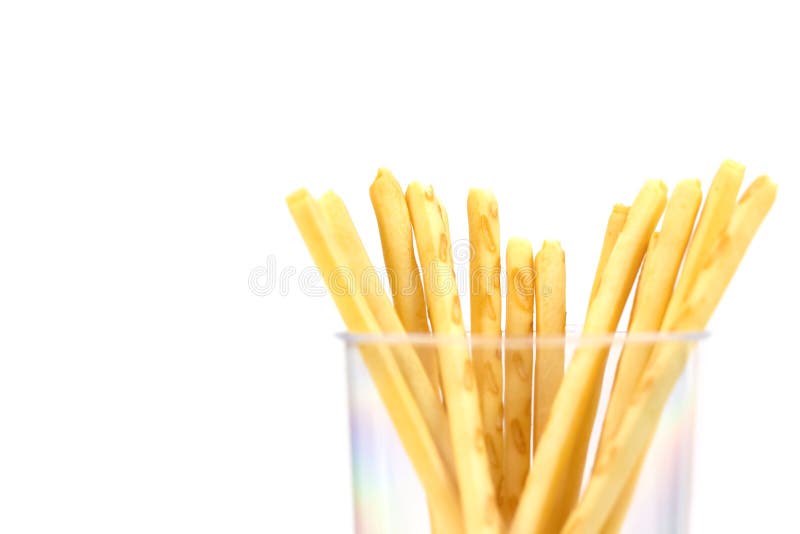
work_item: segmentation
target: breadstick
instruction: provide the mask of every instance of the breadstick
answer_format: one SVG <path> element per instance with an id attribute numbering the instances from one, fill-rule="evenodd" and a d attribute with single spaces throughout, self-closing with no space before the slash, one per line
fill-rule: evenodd
<path id="1" fill-rule="evenodd" d="M 565 495 L 555 512 L 554 517 L 558 518 L 558 526 L 562 525 L 579 496 L 584 474 L 586 456 L 589 442 L 594 424 L 594 415 L 598 404 L 602 384 L 603 370 L 610 346 L 594 346 L 594 356 L 601 365 L 595 380 L 595 385 L 589 405 L 593 407 L 592 415 L 584 420 L 579 428 L 576 441 L 578 445 L 568 465 L 568 472 L 563 482 L 558 482 L 564 486 L 559 490 Z M 615 319 L 613 325 L 606 330 L 596 332 L 605 334 L 613 332 L 619 321 L 619 317 L 627 299 L 639 268 L 643 261 L 643 256 L 639 247 L 633 256 L 628 256 L 636 259 L 628 266 L 634 271 L 628 271 L 624 278 L 625 282 L 623 296 L 622 307 L 615 311 Z M 589 307 L 595 306 L 595 313 L 603 314 L 604 305 L 593 303 L 600 293 L 599 288 L 603 283 L 603 276 L 610 276 L 604 266 L 598 287 L 598 292 L 591 298 Z M 666 187 L 661 182 L 661 189 L 664 194 L 657 214 L 654 214 L 653 227 L 657 223 L 666 200 Z M 630 218 L 630 207 L 621 206 L 615 206 L 617 213 L 624 212 L 626 223 Z M 622 232 L 618 233 L 615 241 L 612 235 L 612 252 Z M 606 265 L 611 256 L 610 252 L 604 263 L 601 258 L 601 265 Z M 585 325 L 591 323 L 588 309 Z M 652 233 L 647 241 L 647 247 L 653 242 Z"/>
<path id="2" fill-rule="evenodd" d="M 415 182 L 408 186 L 406 197 L 422 269 L 426 301 L 433 332 L 444 337 L 452 336 L 452 341 L 442 341 L 438 346 L 441 377 L 447 406 L 465 527 L 468 533 L 499 533 L 502 524 L 496 502 L 496 496 L 489 469 L 474 370 L 467 346 L 452 258 L 451 244 L 432 187 L 425 187 Z"/>
<path id="3" fill-rule="evenodd" d="M 597 457 L 596 466 L 580 504 L 573 512 L 562 533 L 592 533 L 600 530 L 624 486 L 644 453 L 657 427 L 660 415 L 675 384 L 683 371 L 689 352 L 689 342 L 674 341 L 659 343 L 654 350 L 649 363 L 638 384 L 629 406 L 617 430 L 602 453 Z M 774 202 L 777 188 L 767 176 L 761 176 L 751 185 L 739 201 L 727 226 L 710 249 L 699 253 L 705 260 L 696 272 L 695 280 L 685 300 L 677 305 L 678 311 L 672 320 L 667 316 L 661 330 L 669 332 L 701 331 L 706 325 L 760 225 Z"/>
<path id="4" fill-rule="evenodd" d="M 590 302 L 596 295 L 605 266 L 618 237 L 622 230 L 626 221 L 630 207 L 622 204 L 616 204 L 613 208 L 608 220 L 605 234 L 600 256 L 593 283 L 590 296 Z"/>
<path id="5" fill-rule="evenodd" d="M 444 228 L 444 232 L 449 243 L 451 243 L 451 255 L 452 257 L 452 244 L 450 232 L 449 220 L 447 212 L 444 206 L 437 196 L 435 199 L 439 213 L 443 222 Z M 439 378 L 439 386 L 442 393 L 442 400 L 446 410 L 447 408 L 446 399 L 443 393 L 443 387 L 441 381 L 440 361 L 435 348 L 431 348 L 431 355 L 434 359 Z M 455 261 L 451 259 L 451 264 Z"/>
<path id="6" fill-rule="evenodd" d="M 651 332 L 659 330 L 665 313 L 694 223 L 702 197 L 699 180 L 686 180 L 678 184 L 667 205 L 661 231 L 657 240 L 652 240 L 645 258 L 628 329 L 629 333 Z M 603 448 L 608 438 L 613 434 L 646 362 L 653 347 L 645 343 L 631 343 L 625 346 L 620 357 L 599 443 L 598 450 Z"/>
<path id="7" fill-rule="evenodd" d="M 428 425 L 396 361 L 387 346 L 377 344 L 363 344 L 360 348 L 364 362 L 384 403 L 412 464 L 428 496 L 429 501 L 437 506 L 439 520 L 454 532 L 461 532 L 463 524 L 456 485 L 442 457 Z M 343 264 L 343 255 L 338 249 L 325 223 L 325 217 L 315 201 L 306 190 L 301 189 L 289 196 L 286 202 L 301 234 L 330 291 L 336 305 L 349 331 L 360 333 L 382 333 L 378 323 L 371 313 L 364 296 L 354 291 L 338 291 L 341 280 L 334 279 L 340 274 L 339 266 Z"/>
<path id="8" fill-rule="evenodd" d="M 400 185 L 388 169 L 380 168 L 370 188 L 370 196 L 379 229 L 385 266 L 389 277 L 395 309 L 406 331 L 416 333 L 430 333 L 419 267 L 415 257 L 412 228 L 404 194 Z M 438 362 L 434 346 L 418 346 L 416 350 L 428 376 L 436 391 L 440 390 Z M 438 525 L 437 509 L 429 502 L 429 517 L 432 534 L 444 533 Z M 449 434 L 447 427 L 441 427 L 444 432 Z"/>
<path id="9" fill-rule="evenodd" d="M 545 241 L 535 258 L 536 314 L 536 327 L 537 341 L 541 338 L 545 340 L 537 343 L 534 378 L 534 396 L 533 445 L 534 455 L 550 415 L 554 400 L 564 374 L 564 346 L 554 339 L 564 335 L 566 322 L 566 284 L 565 255 L 558 241 Z"/>
<path id="10" fill-rule="evenodd" d="M 640 290 L 645 283 L 645 274 L 651 270 L 648 266 L 648 258 L 651 258 L 655 249 L 659 236 L 659 232 L 657 231 L 651 235 L 646 252 L 643 258 L 638 280 L 637 281 L 630 314 L 628 329 L 629 329 L 635 315 L 640 296 Z"/>
<path id="11" fill-rule="evenodd" d="M 723 162 L 713 180 L 700 216 L 697 227 L 688 250 L 682 271 L 674 291 L 675 305 L 671 304 L 665 316 L 671 320 L 675 319 L 674 314 L 677 310 L 676 305 L 685 301 L 694 284 L 696 277 L 705 262 L 705 256 L 713 245 L 728 223 L 737 203 L 737 196 L 743 180 L 745 169 L 744 165 L 728 160 Z"/>
<path id="12" fill-rule="evenodd" d="M 651 238 L 645 255 L 643 260 L 641 269 L 634 296 L 629 323 L 629 329 L 637 308 L 637 304 L 639 300 L 640 290 L 645 283 L 644 278 L 644 273 L 649 272 L 648 263 L 648 259 L 651 258 L 659 237 L 659 232 L 654 232 Z M 602 532 L 616 532 L 624 520 L 626 512 L 622 512 L 618 526 L 616 523 L 616 518 L 610 518 L 604 527 Z M 621 502 L 626 496 L 621 494 L 618 505 L 623 506 L 627 509 L 627 506 Z M 619 364 L 617 370 L 615 377 L 614 388 L 618 380 L 619 370 Z M 630 488 L 625 488 L 632 491 L 636 486 L 632 484 Z"/>
<path id="13" fill-rule="evenodd" d="M 376 319 L 382 331 L 388 333 L 405 333 L 403 326 L 388 297 L 382 287 L 373 287 L 374 283 L 380 284 L 375 271 L 347 209 L 343 201 L 334 192 L 326 192 L 318 201 L 335 245 L 342 254 L 342 266 L 347 267 L 354 276 L 356 292 L 364 296 L 371 313 Z M 455 470 L 449 434 L 447 430 L 447 417 L 437 392 L 434 388 L 416 352 L 410 343 L 392 344 L 392 350 L 411 391 L 423 414 L 436 442 L 444 461 L 454 475 Z"/>
<path id="14" fill-rule="evenodd" d="M 512 534 L 544 533 L 557 532 L 577 499 L 591 428 L 596 411 L 608 347 L 584 346 L 576 350 L 554 401 L 550 416 L 550 424 L 546 427 L 533 459 L 533 463 L 510 530 Z M 629 294 L 650 237 L 664 208 L 666 200 L 666 187 L 660 180 L 650 180 L 642 188 L 630 210 L 624 227 L 608 259 L 596 297 L 591 301 L 584 334 L 601 334 L 613 331 L 617 324 Z"/>
<path id="15" fill-rule="evenodd" d="M 504 437 L 503 470 L 500 506 L 504 519 L 511 520 L 530 465 L 533 352 L 534 276 L 533 250 L 530 241 L 520 238 L 513 238 L 508 241 L 506 252 L 507 285 L 506 302 L 505 333 L 513 345 L 506 345 L 505 368 Z M 520 341 L 525 337 L 530 344 Z"/>
<path id="16" fill-rule="evenodd" d="M 430 333 L 418 263 L 415 257 L 411 222 L 402 188 L 389 170 L 381 168 L 370 188 L 370 195 L 379 229 L 385 266 L 389 276 L 395 309 L 406 331 L 416 333 Z M 427 373 L 435 388 L 439 387 L 438 365 L 435 355 L 435 351 L 420 347 L 418 352 Z"/>
<path id="17" fill-rule="evenodd" d="M 691 288 L 699 270 L 704 263 L 709 250 L 726 226 L 736 206 L 736 198 L 743 179 L 744 166 L 732 161 L 725 161 L 720 167 L 713 181 L 699 219 L 694 235 L 691 240 L 680 276 L 663 318 L 662 324 L 673 321 L 687 293 Z M 628 504 L 633 493 L 640 468 L 644 460 L 644 453 L 633 472 L 610 517 L 605 531 L 612 533 L 622 525 Z"/>
<path id="18" fill-rule="evenodd" d="M 498 208 L 496 199 L 490 190 L 470 189 L 467 205 L 471 254 L 470 259 L 470 292 L 471 330 L 473 335 L 499 338 L 501 333 L 500 250 Z M 484 343 L 473 347 L 472 356 L 477 380 L 487 452 L 493 482 L 497 493 L 502 474 L 503 426 L 502 385 L 502 347 Z"/>
<path id="19" fill-rule="evenodd" d="M 656 239 L 652 239 L 644 261 L 635 297 L 628 332 L 634 333 L 659 331 L 666 310 L 702 198 L 702 190 L 698 180 L 683 180 L 677 185 L 666 207 L 661 231 Z M 610 437 L 614 434 L 631 398 L 640 377 L 647 364 L 653 345 L 639 342 L 625 344 L 619 360 L 598 446 L 598 455 L 604 450 Z M 628 504 L 635 488 L 635 481 L 631 482 L 621 497 L 606 529 L 616 532 L 624 519 Z"/>

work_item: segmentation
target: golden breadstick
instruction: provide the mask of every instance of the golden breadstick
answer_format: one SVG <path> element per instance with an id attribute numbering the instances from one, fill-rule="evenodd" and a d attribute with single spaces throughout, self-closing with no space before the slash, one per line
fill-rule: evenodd
<path id="1" fill-rule="evenodd" d="M 693 284 L 699 270 L 705 262 L 709 250 L 726 226 L 736 206 L 736 198 L 743 179 L 744 166 L 732 161 L 725 161 L 720 167 L 712 183 L 695 231 L 688 249 L 681 273 L 661 324 L 674 320 L 680 306 Z M 612 534 L 620 529 L 638 478 L 638 474 L 645 458 L 644 454 L 634 469 L 603 531 Z"/>
<path id="2" fill-rule="evenodd" d="M 565 497 L 555 515 L 561 525 L 577 501 L 583 480 L 586 456 L 589 442 L 594 424 L 594 415 L 598 404 L 602 385 L 603 369 L 610 347 L 596 346 L 594 350 L 594 357 L 598 358 L 601 363 L 590 402 L 592 409 L 591 414 L 581 424 L 577 437 L 577 447 L 569 464 L 569 470 L 563 490 Z M 640 248 L 636 248 L 636 252 L 630 257 L 635 259 L 629 266 L 624 278 L 625 282 L 623 293 L 618 295 L 623 299 L 620 303 L 621 308 L 613 307 L 616 318 L 607 330 L 598 330 L 597 333 L 612 333 L 619 321 L 619 316 L 624 306 L 635 278 L 643 259 Z M 654 228 L 665 206 L 667 188 L 663 183 L 658 182 L 663 195 L 656 213 L 652 213 Z M 597 292 L 590 302 L 590 306 L 595 305 L 595 313 L 603 314 L 606 305 L 594 303 L 600 293 L 599 287 L 603 284 L 603 276 L 609 276 L 604 267 Z M 624 212 L 626 224 L 630 217 L 630 207 L 616 206 L 617 213 Z M 583 332 L 593 332 L 590 323 L 590 314 L 587 310 L 587 317 Z M 646 245 L 649 246 L 652 239 L 652 233 Z M 614 248 L 618 242 L 614 241 Z M 610 253 L 606 263 L 611 257 Z"/>
<path id="3" fill-rule="evenodd" d="M 439 213 L 442 219 L 444 227 L 444 232 L 449 243 L 452 244 L 450 232 L 449 220 L 447 212 L 444 206 L 437 196 L 435 199 Z M 441 371 L 439 367 L 440 361 L 435 348 L 432 348 L 430 352 L 430 356 L 434 358 L 439 378 L 439 386 L 442 391 L 442 399 L 443 403 L 447 408 L 446 399 L 443 393 L 443 387 L 441 383 Z M 455 263 L 454 262 L 451 257 L 451 263 Z M 451 256 L 452 254 L 452 246 L 451 248 Z"/>
<path id="4" fill-rule="evenodd" d="M 564 335 L 566 322 L 566 281 L 565 256 L 559 242 L 546 240 L 535 258 L 536 330 L 537 340 L 541 338 L 545 341 L 537 343 L 534 377 L 534 392 L 533 445 L 534 455 L 552 410 L 552 405 L 564 374 L 564 353 L 565 347 L 555 339 Z"/>
<path id="5" fill-rule="evenodd" d="M 402 188 L 388 169 L 381 168 L 370 188 L 370 195 L 379 229 L 384 259 L 391 287 L 395 309 L 406 331 L 416 333 L 430 333 L 418 263 L 415 257 L 411 222 Z M 436 388 L 439 388 L 438 364 L 433 350 L 425 350 L 420 346 L 418 352 L 429 378 Z"/>
<path id="6" fill-rule="evenodd" d="M 640 290 L 645 283 L 644 279 L 646 274 L 651 270 L 648 266 L 648 258 L 651 258 L 659 237 L 659 232 L 657 231 L 652 234 L 645 254 L 643 258 L 642 265 L 636 285 L 630 315 L 628 328 L 630 329 L 630 326 L 636 313 L 638 303 L 640 296 Z"/>
<path id="7" fill-rule="evenodd" d="M 530 463 L 533 353 L 534 277 L 533 251 L 530 241 L 520 238 L 511 238 L 507 244 L 506 257 L 507 282 L 505 332 L 510 344 L 506 346 L 505 366 L 504 419 L 504 457 L 500 507 L 505 519 L 510 520 L 513 514 L 528 472 Z"/>
<path id="8" fill-rule="evenodd" d="M 684 301 L 694 284 L 695 279 L 705 262 L 705 256 L 713 245 L 728 223 L 737 203 L 737 197 L 744 177 L 745 167 L 738 163 L 728 160 L 723 162 L 713 180 L 697 224 L 697 227 L 688 250 L 681 274 L 674 291 L 675 305 L 671 304 L 665 315 L 665 319 L 673 320 L 677 310 L 674 306 Z"/>
<path id="9" fill-rule="evenodd" d="M 416 333 L 430 333 L 419 267 L 415 257 L 412 228 L 404 194 L 400 185 L 388 169 L 380 168 L 370 188 L 370 196 L 379 228 L 384 260 L 391 287 L 395 309 L 406 331 Z M 418 346 L 417 352 L 434 387 L 438 391 L 440 386 L 438 363 L 434 347 Z M 440 532 L 435 508 L 429 502 L 429 516 L 432 534 Z M 445 426 L 444 431 L 450 434 Z"/>
<path id="10" fill-rule="evenodd" d="M 608 347 L 584 346 L 577 349 L 567 370 L 552 407 L 550 418 L 533 459 L 533 463 L 510 530 L 511 534 L 545 533 L 558 532 L 577 499 L 592 425 L 597 406 Z M 650 237 L 664 208 L 666 200 L 666 187 L 660 180 L 650 180 L 642 188 L 630 210 L 624 227 L 609 257 L 597 294 L 590 304 L 584 334 L 604 334 L 615 329 L 631 289 Z"/>
<path id="11" fill-rule="evenodd" d="M 333 240 L 338 249 L 342 254 L 342 266 L 350 270 L 354 277 L 356 291 L 364 296 L 371 313 L 376 319 L 381 330 L 388 333 L 401 333 L 405 332 L 398 316 L 382 286 L 376 287 L 380 282 L 344 203 L 334 192 L 328 192 L 319 199 L 319 204 Z M 415 399 L 420 407 L 445 462 L 454 475 L 455 469 L 445 411 L 437 392 L 434 388 L 416 352 L 410 343 L 392 345 L 392 351 Z"/>
<path id="12" fill-rule="evenodd" d="M 403 190 L 389 169 L 380 168 L 368 191 L 378 224 L 383 252 L 383 259 L 391 286 L 395 309 L 407 332 L 430 334 L 428 323 L 428 312 L 425 307 L 425 295 L 423 291 L 416 257 L 414 255 L 414 237 Z M 437 391 L 441 386 L 439 380 L 439 366 L 434 348 L 419 346 L 417 351 L 428 376 Z M 436 534 L 442 531 L 438 524 L 435 507 L 428 503 L 428 514 L 432 534 Z"/>
<path id="13" fill-rule="evenodd" d="M 438 344 L 441 377 L 447 406 L 465 527 L 468 533 L 500 533 L 501 523 L 487 457 L 474 369 L 468 351 L 452 257 L 451 245 L 432 187 L 424 187 L 415 181 L 407 187 L 406 197 L 422 269 L 427 307 L 433 331 L 437 335 L 453 338 Z"/>
<path id="14" fill-rule="evenodd" d="M 487 190 L 470 189 L 467 205 L 470 247 L 470 291 L 471 331 L 473 335 L 499 338 L 501 331 L 500 253 L 498 206 L 493 193 Z M 497 493 L 502 475 L 503 424 L 502 385 L 502 351 L 500 347 L 485 343 L 480 346 L 474 346 L 472 352 L 481 405 L 483 426 L 493 483 Z"/>
<path id="15" fill-rule="evenodd" d="M 562 533 L 594 533 L 600 530 L 624 486 L 644 453 L 657 427 L 660 415 L 675 384 L 683 371 L 689 352 L 689 342 L 674 341 L 659 343 L 654 350 L 649 363 L 638 384 L 629 406 L 616 432 L 596 461 L 596 466 L 579 506 L 574 510 Z M 727 226 L 710 249 L 699 254 L 706 259 L 697 272 L 694 283 L 684 301 L 677 306 L 679 310 L 668 323 L 666 319 L 661 330 L 669 332 L 701 331 L 706 325 L 743 257 L 758 228 L 774 202 L 777 188 L 767 176 L 761 176 L 751 185 L 739 201 Z"/>
<path id="16" fill-rule="evenodd" d="M 656 239 L 652 239 L 645 258 L 635 296 L 628 333 L 636 333 L 659 331 L 692 230 L 702 198 L 702 190 L 698 180 L 683 180 L 677 185 L 666 207 L 661 231 Z M 625 345 L 619 360 L 598 446 L 598 455 L 607 447 L 607 442 L 614 433 L 631 400 L 632 395 L 653 349 L 652 344 L 634 342 Z M 622 523 L 635 487 L 635 479 L 624 492 L 606 529 L 616 532 Z"/>
<path id="17" fill-rule="evenodd" d="M 644 274 L 650 270 L 648 267 L 648 259 L 651 258 L 659 237 L 659 232 L 654 232 L 650 240 L 642 265 L 634 296 L 629 323 L 629 329 L 634 316 L 635 315 L 640 294 L 640 290 L 645 283 L 644 278 Z M 602 532 L 616 532 L 621 526 L 625 518 L 625 512 L 622 512 L 619 518 L 611 517 L 604 527 Z M 618 505 L 627 509 L 627 504 L 622 503 L 623 499 L 631 497 L 636 485 L 632 484 L 630 488 L 626 487 L 626 491 L 630 489 L 631 495 L 621 495 L 619 500 Z M 619 364 L 615 375 L 614 388 L 618 380 L 619 370 Z"/>
<path id="18" fill-rule="evenodd" d="M 589 301 L 591 301 L 596 295 L 605 266 L 618 237 L 624 226 L 630 207 L 622 204 L 616 204 L 613 208 L 608 220 L 601 252 L 592 287 Z"/>
<path id="19" fill-rule="evenodd" d="M 448 534 L 446 527 L 440 525 L 436 518 L 437 512 L 435 508 L 435 504 L 430 501 L 428 502 L 429 514 L 432 518 L 431 525 L 431 534 Z M 450 233 L 449 220 L 446 209 L 437 196 L 436 200 L 439 212 L 442 219 L 446 236 L 449 243 L 452 243 Z M 443 388 L 441 384 L 441 374 L 439 368 L 439 359 L 435 348 L 429 347 L 427 353 L 427 357 L 431 359 L 436 370 L 438 384 L 443 395 Z M 446 399 L 442 398 L 443 402 L 446 409 Z"/>
<path id="20" fill-rule="evenodd" d="M 441 455 L 423 415 L 396 361 L 387 346 L 376 343 L 364 344 L 360 347 L 364 362 L 384 403 L 412 464 L 428 496 L 429 502 L 434 503 L 439 513 L 438 518 L 455 532 L 461 532 L 463 525 L 457 487 Z M 382 333 L 378 323 L 371 313 L 364 296 L 355 291 L 339 291 L 342 282 L 349 281 L 335 279 L 341 276 L 342 254 L 337 248 L 325 222 L 325 218 L 316 202 L 306 190 L 300 189 L 287 198 L 287 203 L 298 228 L 330 291 L 336 305 L 349 331 L 359 333 Z"/>
<path id="21" fill-rule="evenodd" d="M 670 331 L 690 331 L 704 328 L 716 307 L 755 233 L 774 202 L 778 186 L 766 175 L 757 178 L 745 191 L 737 204 L 723 233 L 710 246 L 710 252 L 701 256 L 705 258 L 697 274 L 695 283 L 684 303 L 680 306 L 675 319 L 664 324 L 661 328 Z"/>
<path id="22" fill-rule="evenodd" d="M 628 332 L 633 333 L 650 332 L 659 330 L 666 310 L 702 198 L 700 183 L 696 180 L 685 180 L 678 184 L 667 205 L 661 232 L 652 235 L 660 237 L 652 240 L 645 259 L 635 297 Z M 624 347 L 617 370 L 598 448 L 605 447 L 605 441 L 616 431 L 616 426 L 630 399 L 630 394 L 646 364 L 652 346 L 644 343 L 631 343 Z"/>

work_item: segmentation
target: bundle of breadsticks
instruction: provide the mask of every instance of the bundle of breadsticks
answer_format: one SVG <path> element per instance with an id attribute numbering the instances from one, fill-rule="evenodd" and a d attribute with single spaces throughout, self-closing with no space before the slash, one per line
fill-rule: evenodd
<path id="1" fill-rule="evenodd" d="M 518 346 L 452 342 L 466 335 L 454 268 L 447 213 L 432 187 L 413 182 L 404 190 L 388 170 L 380 169 L 369 191 L 378 226 L 391 292 L 372 286 L 378 278 L 358 275 L 374 268 L 343 201 L 331 191 L 316 199 L 302 188 L 286 199 L 293 217 L 350 333 L 393 334 L 393 343 L 365 343 L 360 349 L 365 364 L 426 493 L 433 531 L 440 533 L 612 533 L 620 530 L 646 453 L 663 408 L 686 363 L 690 349 L 688 342 L 626 343 L 619 359 L 590 478 L 582 488 L 590 436 L 598 406 L 609 348 L 594 344 L 578 345 L 566 370 L 563 344 Z M 740 196 L 745 167 L 726 160 L 714 178 L 704 200 L 699 180 L 681 180 L 670 193 L 661 180 L 647 180 L 630 206 L 614 205 L 609 217 L 582 332 L 586 337 L 614 333 L 636 280 L 628 333 L 702 332 L 776 196 L 776 185 L 766 176 L 757 177 Z M 506 296 L 503 315 L 498 202 L 489 190 L 472 189 L 467 200 L 470 248 L 470 335 L 486 338 L 557 338 L 565 333 L 565 255 L 558 241 L 545 241 L 536 254 L 527 239 L 512 238 L 505 249 Z M 430 345 L 412 344 L 408 332 L 444 340 Z"/>

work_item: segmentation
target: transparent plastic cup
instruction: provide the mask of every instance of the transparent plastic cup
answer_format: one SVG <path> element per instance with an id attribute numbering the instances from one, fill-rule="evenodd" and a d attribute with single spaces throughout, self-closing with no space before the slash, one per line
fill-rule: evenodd
<path id="1" fill-rule="evenodd" d="M 536 351 L 563 349 L 566 368 L 577 349 L 591 349 L 595 357 L 607 356 L 601 394 L 587 454 L 583 483 L 588 481 L 619 359 L 624 347 L 644 349 L 638 352 L 647 354 L 661 344 L 682 347 L 689 356 L 681 376 L 677 381 L 661 414 L 656 434 L 651 443 L 621 529 L 623 533 L 674 534 L 688 531 L 695 421 L 698 344 L 708 336 L 701 332 L 673 334 L 613 334 L 605 336 L 583 336 L 577 331 L 561 337 L 537 337 L 498 338 L 470 336 L 463 338 L 411 334 L 404 335 L 343 334 L 339 336 L 345 342 L 348 382 L 355 531 L 359 534 L 394 534 L 431 532 L 426 495 L 362 357 L 368 353 L 394 357 L 410 344 L 421 359 L 436 358 L 437 348 L 447 344 L 460 346 L 475 354 L 481 351 L 492 351 L 503 360 L 504 369 L 516 351 Z"/>

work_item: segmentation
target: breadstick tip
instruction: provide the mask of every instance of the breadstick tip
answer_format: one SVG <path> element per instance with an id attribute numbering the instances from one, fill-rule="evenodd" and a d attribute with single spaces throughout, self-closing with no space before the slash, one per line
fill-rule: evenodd
<path id="1" fill-rule="evenodd" d="M 660 193 L 666 195 L 668 191 L 668 188 L 662 179 L 651 179 L 646 182 L 645 187 L 653 190 L 658 189 Z"/>
<path id="2" fill-rule="evenodd" d="M 407 186 L 406 191 L 406 199 L 410 198 L 414 194 L 426 194 L 426 188 L 421 183 L 417 181 L 413 181 Z M 428 186 L 427 190 L 431 191 L 431 195 L 433 195 L 433 190 L 432 186 Z"/>
<path id="3" fill-rule="evenodd" d="M 631 207 L 623 204 L 615 204 L 613 207 L 612 212 L 614 213 L 623 214 L 627 215 Z"/>
<path id="4" fill-rule="evenodd" d="M 495 197 L 492 191 L 488 189 L 478 188 L 470 188 L 468 194 L 468 206 L 475 205 L 479 204 L 484 199 L 490 202 L 496 202 Z"/>
<path id="5" fill-rule="evenodd" d="M 551 249 L 561 250 L 561 246 L 560 241 L 556 240 L 544 240 L 542 245 L 542 249 L 548 249 L 553 248 Z"/>
<path id="6" fill-rule="evenodd" d="M 290 194 L 286 197 L 286 203 L 290 206 L 307 198 L 311 197 L 309 191 L 305 188 L 300 188 Z"/>
<path id="7" fill-rule="evenodd" d="M 690 187 L 699 191 L 702 192 L 702 184 L 700 180 L 696 178 L 690 179 L 684 179 L 679 181 L 677 187 Z"/>
<path id="8" fill-rule="evenodd" d="M 391 171 L 386 168 L 382 167 L 378 169 L 378 170 L 375 178 L 370 188 L 370 192 L 371 192 L 382 184 L 386 187 L 390 187 L 402 190 L 402 189 Z"/>
<path id="9" fill-rule="evenodd" d="M 392 173 L 389 169 L 384 167 L 380 167 L 377 172 L 376 180 L 377 179 L 383 177 L 391 178 L 395 178 L 394 177 Z"/>
<path id="10" fill-rule="evenodd" d="M 690 203 L 695 202 L 699 205 L 702 200 L 703 194 L 701 181 L 698 179 L 685 179 L 679 181 L 672 192 L 672 196 L 682 195 L 687 205 L 691 205 Z"/>
<path id="11" fill-rule="evenodd" d="M 341 201 L 340 197 L 332 190 L 329 190 L 319 196 L 318 200 L 323 201 L 321 200 L 328 199 L 335 199 Z"/>
<path id="12" fill-rule="evenodd" d="M 754 193 L 763 189 L 768 192 L 766 193 L 773 201 L 777 193 L 777 185 L 768 175 L 763 175 L 756 178 L 740 197 L 739 204 L 755 194 Z"/>
<path id="13" fill-rule="evenodd" d="M 723 161 L 719 169 L 726 168 L 735 173 L 744 173 L 745 167 L 744 165 L 733 160 L 727 159 Z"/>

